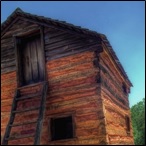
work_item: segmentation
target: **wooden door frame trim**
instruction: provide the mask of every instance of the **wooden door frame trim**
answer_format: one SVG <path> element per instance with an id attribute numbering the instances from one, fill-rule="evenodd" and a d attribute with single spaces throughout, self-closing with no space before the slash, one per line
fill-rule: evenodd
<path id="1" fill-rule="evenodd" d="M 18 43 L 18 38 L 20 38 L 20 39 L 24 37 L 24 38 L 28 35 L 34 34 L 34 33 L 38 31 L 39 35 L 40 33 L 40 37 L 41 41 L 40 39 L 41 45 L 41 51 L 43 59 L 42 61 L 44 69 L 44 75 L 43 73 L 44 79 L 44 81 L 47 81 L 47 76 L 45 62 L 45 54 L 44 39 L 44 27 L 40 26 L 38 30 L 37 28 L 36 31 L 34 30 L 27 32 L 17 34 L 13 36 L 14 42 L 15 53 L 16 63 L 16 68 L 17 84 L 17 88 L 21 87 L 22 85 L 22 80 L 21 76 L 22 77 L 20 69 L 21 68 L 20 65 L 20 55 Z"/>
<path id="2" fill-rule="evenodd" d="M 16 74 L 17 84 L 17 88 L 21 86 L 20 83 L 21 85 L 21 79 L 20 78 L 21 74 L 20 76 L 21 73 L 19 68 L 20 66 L 20 61 L 19 63 L 20 59 L 18 54 L 19 54 L 18 50 L 19 52 L 18 46 L 18 42 L 17 44 L 18 39 L 17 36 L 13 36 L 14 40 L 15 56 L 16 60 Z"/>
<path id="3" fill-rule="evenodd" d="M 41 50 L 43 58 L 42 63 L 43 61 L 44 73 L 44 81 L 47 81 L 47 72 L 46 68 L 45 55 L 45 49 L 44 36 L 44 27 L 42 26 L 40 26 L 40 30 L 41 44 Z"/>

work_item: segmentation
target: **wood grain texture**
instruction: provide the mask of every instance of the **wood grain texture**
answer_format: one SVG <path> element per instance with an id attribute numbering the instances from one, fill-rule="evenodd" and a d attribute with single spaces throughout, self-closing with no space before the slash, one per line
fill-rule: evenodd
<path id="1" fill-rule="evenodd" d="M 101 95 L 103 99 L 104 113 L 104 115 L 106 119 L 106 130 L 109 142 L 109 144 L 134 144 L 133 137 L 132 125 L 130 121 L 130 134 L 127 134 L 125 116 L 129 115 L 128 116 L 130 117 L 129 103 L 128 98 L 128 94 L 125 94 L 122 87 L 123 83 L 125 83 L 128 89 L 129 88 L 130 88 L 128 84 L 126 82 L 120 75 L 114 65 L 111 61 L 107 54 L 103 52 L 100 56 L 100 63 L 101 87 Z"/>
<path id="2" fill-rule="evenodd" d="M 132 127 L 130 122 L 130 134 L 128 135 L 126 130 L 125 115 L 130 116 L 128 94 L 130 91 L 130 87 L 126 80 L 122 75 L 115 64 L 113 63 L 110 55 L 105 50 L 101 44 L 101 39 L 91 39 L 86 37 L 73 34 L 72 35 L 66 31 L 48 27 L 44 27 L 41 32 L 45 38 L 41 37 L 41 45 L 36 41 L 32 42 L 31 46 L 27 46 L 27 55 L 33 54 L 29 59 L 33 58 L 33 61 L 31 65 L 31 69 L 37 71 L 32 73 L 32 78 L 36 79 L 37 77 L 45 74 L 49 85 L 47 95 L 45 112 L 43 121 L 43 125 L 41 139 L 41 145 L 54 145 L 58 144 L 65 145 L 96 144 L 94 145 L 115 144 L 133 144 L 133 140 Z M 2 70 L 1 79 L 1 126 L 1 136 L 3 137 L 9 118 L 11 108 L 15 90 L 17 86 L 16 69 L 16 59 L 14 39 L 13 36 L 25 36 L 30 34 L 36 30 L 38 31 L 40 27 L 39 25 L 24 18 L 24 20 L 20 19 L 13 22 L 13 23 L 4 34 L 1 40 L 1 72 Z M 50 119 L 60 117 L 67 115 L 73 117 L 74 137 L 71 139 L 50 141 L 51 134 L 50 129 Z M 24 112 L 25 113 L 18 113 L 15 118 L 14 124 L 19 124 L 27 121 L 28 122 L 37 121 L 39 110 Z M 33 123 L 33 124 L 22 125 L 13 127 L 11 133 L 12 136 L 32 135 L 37 124 Z M 17 110 L 21 110 L 25 108 L 40 106 L 40 99 L 39 98 L 29 98 L 18 102 Z M 32 85 L 27 88 L 21 88 L 20 93 L 21 97 L 38 94 L 41 90 L 40 86 L 33 87 Z M 34 138 L 30 137 L 9 141 L 9 144 L 33 144 Z M 123 83 L 125 83 L 128 93 L 126 94 L 122 91 Z M 43 56 L 45 57 L 45 70 L 42 62 L 38 63 L 39 60 L 42 60 Z M 26 79 L 30 68 L 25 68 Z M 42 50 L 44 48 L 44 52 L 41 56 Z M 36 70 L 39 66 L 40 70 Z M 39 47 L 36 50 L 35 46 Z M 44 72 L 46 69 L 46 75 Z"/>
<path id="3" fill-rule="evenodd" d="M 5 132 L 6 127 L 8 123 L 10 117 L 10 113 L 13 99 L 15 93 L 16 85 L 16 72 L 10 72 L 12 73 L 8 73 L 1 75 L 1 134 L 2 138 Z"/>
<path id="4" fill-rule="evenodd" d="M 2 74 L 14 71 L 16 71 L 16 61 L 14 49 L 15 48 L 14 44 L 14 40 L 13 36 L 16 35 L 21 34 L 19 33 L 23 33 L 36 29 L 38 29 L 38 25 L 36 24 L 31 23 L 29 22 L 25 22 L 21 20 L 16 21 L 7 31 L 6 31 L 1 40 L 1 58 L 2 56 L 1 61 L 1 72 Z"/>
<path id="5" fill-rule="evenodd" d="M 77 36 L 74 34 L 71 35 L 70 33 L 64 31 L 53 29 L 54 28 L 45 27 L 45 29 L 40 33 L 43 33 L 44 37 L 41 41 L 44 43 L 44 46 L 40 46 L 45 48 L 45 54 L 44 52 L 45 59 L 46 61 L 64 57 L 70 55 L 77 54 L 80 52 L 89 51 L 87 50 L 93 49 L 95 49 L 91 47 L 99 43 L 99 41 L 93 39 L 88 39 L 85 37 L 81 37 Z M 1 65 L 2 73 L 10 72 L 16 70 L 16 58 L 14 49 L 15 47 L 14 37 L 12 36 L 21 36 L 21 38 L 23 34 L 30 34 L 27 32 L 31 32 L 34 30 L 39 30 L 40 25 L 26 21 L 20 19 L 16 21 L 15 21 L 10 28 L 6 31 L 1 40 L 1 58 L 2 56 L 1 62 L 2 64 Z M 42 49 L 38 49 L 38 53 L 39 55 Z M 43 74 L 43 72 L 39 71 L 39 74 Z M 34 63 L 33 68 L 36 68 L 35 64 Z M 39 66 L 42 67 L 42 65 L 40 62 Z M 37 58 L 40 59 L 41 59 L 42 56 L 41 56 Z M 35 49 L 34 51 L 34 56 L 35 54 Z"/>
<path id="6" fill-rule="evenodd" d="M 44 144 L 84 144 L 95 144 L 106 143 L 105 132 L 105 124 L 102 106 L 102 101 L 99 94 L 97 94 L 99 86 L 96 81 L 96 76 L 100 69 L 94 66 L 93 61 L 95 58 L 95 52 L 85 52 L 74 55 L 50 61 L 46 64 L 48 76 L 49 85 L 48 96 L 46 102 L 46 109 L 44 123 L 44 128 L 42 135 L 42 139 L 41 143 Z M 63 115 L 68 112 L 73 112 L 74 123 L 75 131 L 75 138 L 69 140 L 51 141 L 49 142 L 46 137 L 49 139 L 50 131 L 45 129 L 45 127 L 49 127 L 50 123 L 49 122 L 50 117 L 57 117 L 57 115 Z M 87 139 L 89 140 L 87 143 Z"/>

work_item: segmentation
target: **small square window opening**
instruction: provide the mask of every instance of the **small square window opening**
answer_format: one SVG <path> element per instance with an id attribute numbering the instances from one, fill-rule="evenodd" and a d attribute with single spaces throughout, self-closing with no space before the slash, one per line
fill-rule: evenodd
<path id="1" fill-rule="evenodd" d="M 52 141 L 56 140 L 60 140 L 65 139 L 73 138 L 73 127 L 72 116 L 67 116 L 69 117 L 54 118 L 51 119 L 50 128 L 51 126 L 51 139 Z"/>

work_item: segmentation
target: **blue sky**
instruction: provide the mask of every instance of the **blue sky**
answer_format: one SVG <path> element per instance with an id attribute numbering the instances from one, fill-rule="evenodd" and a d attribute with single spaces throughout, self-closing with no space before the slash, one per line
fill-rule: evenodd
<path id="1" fill-rule="evenodd" d="M 105 34 L 109 40 L 120 61 L 124 68 L 126 72 L 134 87 L 131 88 L 131 92 L 129 96 L 130 106 L 131 106 L 142 100 L 145 96 L 145 3 L 142 1 L 119 1 L 115 2 L 109 1 L 111 2 L 93 1 L 66 1 L 68 2 L 62 1 L 35 1 L 1 1 L 1 22 L 5 21 L 8 16 L 18 7 L 19 7 L 24 11 L 34 14 L 48 17 L 59 20 L 66 21 L 75 25 L 79 26 Z"/>

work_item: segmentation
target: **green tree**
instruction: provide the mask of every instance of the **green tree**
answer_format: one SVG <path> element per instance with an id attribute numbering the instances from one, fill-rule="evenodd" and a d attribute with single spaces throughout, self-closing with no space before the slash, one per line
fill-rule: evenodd
<path id="1" fill-rule="evenodd" d="M 142 98 L 144 99 L 133 106 L 131 108 L 131 113 L 132 123 L 133 129 L 134 139 L 135 145 L 145 145 L 145 98 Z"/>

